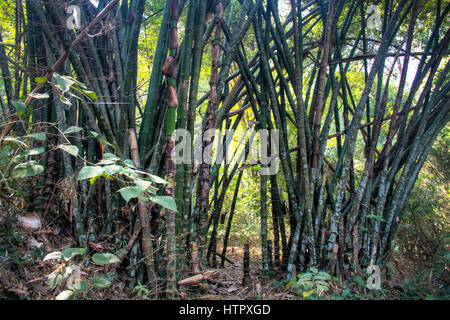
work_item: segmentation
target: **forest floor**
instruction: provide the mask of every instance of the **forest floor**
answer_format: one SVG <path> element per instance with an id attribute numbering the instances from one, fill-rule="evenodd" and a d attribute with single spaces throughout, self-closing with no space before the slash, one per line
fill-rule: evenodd
<path id="1" fill-rule="evenodd" d="M 56 235 L 49 230 L 31 231 L 16 231 L 9 241 L 9 251 L 15 252 L 0 263 L 0 299 L 14 299 L 53 300 L 58 293 L 64 289 L 64 284 L 51 290 L 47 287 L 48 277 L 59 265 L 46 262 L 42 262 L 42 257 L 50 252 L 63 250 L 74 245 L 73 240 L 67 237 Z M 180 288 L 179 298 L 184 299 L 207 300 L 232 300 L 265 299 L 282 300 L 295 298 L 294 294 L 274 288 L 272 281 L 262 282 L 261 271 L 259 267 L 260 261 L 257 252 L 251 252 L 250 265 L 250 284 L 242 286 L 243 274 L 242 261 L 243 253 L 240 247 L 229 247 L 224 268 L 210 269 L 206 271 L 209 275 L 207 279 L 198 285 Z M 106 300 L 122 300 L 135 299 L 140 300 L 154 298 L 154 290 L 141 292 L 137 289 L 126 288 L 127 276 L 125 271 L 117 272 L 116 278 L 111 287 L 103 289 L 94 288 L 85 293 L 78 293 L 80 299 Z M 82 279 L 90 282 L 96 276 L 111 269 L 91 264 L 87 267 L 82 267 Z M 45 243 L 45 253 L 34 246 L 39 243 Z M 217 263 L 220 264 L 220 256 Z"/>
<path id="2" fill-rule="evenodd" d="M 64 283 L 51 290 L 48 287 L 48 275 L 61 265 L 42 261 L 44 256 L 51 252 L 75 246 L 73 239 L 69 236 L 58 233 L 57 229 L 26 230 L 15 224 L 6 228 L 4 221 L 0 225 L 0 299 L 18 299 L 49 300 L 54 299 L 56 295 L 64 289 Z M 179 299 L 214 300 L 252 300 L 256 299 L 273 300 L 290 300 L 303 298 L 284 281 L 281 273 L 277 272 L 271 277 L 262 277 L 260 253 L 254 245 L 250 251 L 250 278 L 248 284 L 243 286 L 243 249 L 239 246 L 230 246 L 227 251 L 227 258 L 223 268 L 211 269 L 206 270 L 208 275 L 201 283 L 191 286 L 180 288 Z M 379 295 L 375 295 L 356 283 L 331 281 L 329 290 L 319 295 L 320 299 L 422 299 L 428 297 L 425 292 L 412 291 L 406 292 L 403 283 L 409 271 L 413 272 L 414 266 L 411 262 L 399 257 L 391 259 L 394 272 L 389 280 L 383 280 L 383 285 L 386 289 Z M 163 295 L 155 295 L 155 291 L 139 285 L 133 289 L 127 287 L 127 272 L 123 267 L 115 270 L 110 267 L 98 266 L 91 263 L 86 268 L 80 259 L 73 261 L 82 267 L 81 272 L 82 278 L 88 283 L 92 283 L 92 279 L 103 273 L 111 271 L 114 276 L 111 287 L 100 289 L 90 286 L 88 291 L 81 293 L 77 293 L 77 299 L 108 300 L 148 299 L 163 298 Z M 9 256 L 3 255 L 7 247 Z M 219 266 L 222 258 L 217 256 Z M 217 252 L 222 252 L 220 246 Z"/>
<path id="3" fill-rule="evenodd" d="M 211 276 L 206 280 L 207 286 L 204 284 L 203 293 L 198 291 L 198 289 L 182 291 L 182 295 L 188 299 L 211 300 L 252 300 L 256 299 L 279 300 L 289 300 L 296 297 L 287 291 L 275 286 L 281 279 L 280 275 L 274 277 L 263 279 L 262 275 L 260 251 L 254 250 L 250 250 L 250 262 L 249 283 L 243 286 L 243 249 L 240 247 L 229 247 L 227 250 L 226 260 L 223 268 L 211 269 Z M 222 259 L 218 256 L 218 265 Z M 223 252 L 220 246 L 218 252 Z"/>

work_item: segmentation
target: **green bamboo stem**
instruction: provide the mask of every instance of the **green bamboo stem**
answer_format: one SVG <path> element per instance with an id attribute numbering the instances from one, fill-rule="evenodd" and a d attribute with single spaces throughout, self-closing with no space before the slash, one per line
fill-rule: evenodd
<path id="1" fill-rule="evenodd" d="M 226 230 L 224 237 L 223 244 L 221 259 L 221 264 L 220 264 L 222 268 L 224 267 L 228 244 L 229 238 L 230 236 L 232 223 L 235 211 L 235 209 L 239 192 L 240 185 L 243 173 L 243 171 L 240 171 L 237 179 L 234 192 L 229 214 Z"/>

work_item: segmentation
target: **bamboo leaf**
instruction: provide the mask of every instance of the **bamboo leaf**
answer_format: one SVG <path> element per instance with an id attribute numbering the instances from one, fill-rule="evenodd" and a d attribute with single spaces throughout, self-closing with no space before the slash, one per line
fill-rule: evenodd
<path id="1" fill-rule="evenodd" d="M 60 101 L 65 104 L 69 106 L 71 106 L 72 105 L 70 99 L 66 98 L 66 97 L 61 95 L 60 97 Z"/>
<path id="2" fill-rule="evenodd" d="M 116 148 L 115 146 L 110 143 L 104 138 L 101 137 L 99 138 L 98 139 L 99 142 L 109 146 L 115 150 Z M 91 132 L 92 134 L 92 131 Z"/>
<path id="3" fill-rule="evenodd" d="M 83 93 L 87 96 L 93 100 L 98 100 L 98 98 L 95 92 L 86 90 L 82 90 Z"/>
<path id="4" fill-rule="evenodd" d="M 58 73 L 54 73 L 53 76 L 57 82 L 59 87 L 63 93 L 68 91 L 72 85 L 76 83 L 73 79 L 67 78 L 69 77 L 59 75 Z"/>

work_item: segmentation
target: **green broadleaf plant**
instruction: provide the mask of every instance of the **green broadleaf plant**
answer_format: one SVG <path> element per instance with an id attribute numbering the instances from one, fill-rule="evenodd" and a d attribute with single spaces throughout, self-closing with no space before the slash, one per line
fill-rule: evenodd
<path id="1" fill-rule="evenodd" d="M 115 255 L 111 253 L 95 253 L 92 257 L 92 261 L 97 264 L 104 265 L 116 263 L 118 263 L 122 261 Z"/>

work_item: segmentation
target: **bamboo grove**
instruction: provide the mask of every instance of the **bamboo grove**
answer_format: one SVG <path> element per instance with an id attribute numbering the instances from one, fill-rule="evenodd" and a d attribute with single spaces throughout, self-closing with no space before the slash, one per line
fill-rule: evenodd
<path id="1" fill-rule="evenodd" d="M 260 203 L 259 208 L 261 267 L 267 277 L 279 271 L 288 278 L 314 265 L 344 277 L 374 264 L 384 266 L 391 252 L 394 236 L 418 174 L 438 133 L 448 122 L 450 108 L 448 2 L 415 0 L 384 1 L 336 0 L 281 1 L 277 0 L 161 0 L 162 21 L 146 86 L 146 99 L 138 98 L 139 39 L 143 23 L 148 17 L 145 0 L 100 0 L 97 8 L 86 0 L 16 0 L 13 6 L 16 21 L 15 46 L 9 47 L 0 39 L 0 63 L 4 88 L 1 141 L 12 131 L 23 131 L 22 122 L 32 122 L 34 130 L 53 133 L 50 143 L 57 144 L 65 139 L 60 133 L 72 126 L 83 128 L 70 136 L 70 143 L 80 150 L 78 158 L 51 147 L 43 156 L 31 156 L 46 167 L 45 173 L 26 183 L 29 210 L 42 215 L 65 215 L 72 234 L 80 247 L 102 242 L 123 250 L 121 266 L 128 274 L 130 288 L 139 281 L 149 284 L 154 293 L 164 292 L 175 298 L 178 280 L 224 265 L 241 182 L 247 170 L 265 168 L 267 164 L 229 164 L 223 159 L 214 163 L 175 163 L 171 156 L 176 143 L 173 132 L 188 132 L 180 137 L 194 147 L 194 139 L 212 129 L 278 129 L 279 147 L 266 152 L 279 158 L 280 168 L 278 174 L 252 176 L 260 183 Z M 170 184 L 160 186 L 158 193 L 175 198 L 177 211 L 138 198 L 126 203 L 117 191 L 121 187 L 118 181 L 101 178 L 92 183 L 77 180 L 78 172 L 88 163 L 99 163 L 105 153 L 114 153 L 123 160 L 131 158 L 136 168 L 167 180 Z M 91 93 L 91 99 L 62 98 L 53 85 L 59 76 L 67 76 L 85 85 Z M 81 28 L 66 28 L 67 5 L 77 5 L 81 10 Z M 202 155 L 211 156 L 212 144 L 228 143 L 223 135 L 201 140 Z M 206 95 L 200 95 L 200 79 L 203 65 L 208 65 L 209 86 Z M 374 4 L 381 12 L 379 23 L 374 29 L 368 9 Z M 23 101 L 31 112 L 18 118 L 13 101 Z M 246 160 L 250 149 L 248 145 L 234 157 Z M 430 25 L 424 27 L 423 16 L 434 16 Z M 228 193 L 233 200 L 229 209 L 223 202 Z M 226 231 L 222 239 L 217 232 L 221 224 Z M 360 75 L 355 84 L 355 69 Z M 46 98 L 35 98 L 47 92 Z"/>

